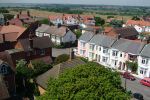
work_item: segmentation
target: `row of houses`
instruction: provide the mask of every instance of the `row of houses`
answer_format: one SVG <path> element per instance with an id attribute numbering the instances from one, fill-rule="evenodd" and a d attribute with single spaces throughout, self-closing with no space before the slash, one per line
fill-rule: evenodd
<path id="1" fill-rule="evenodd" d="M 93 15 L 86 15 L 72 14 L 62 14 L 58 15 L 51 15 L 50 14 L 49 19 L 54 25 L 63 24 L 72 25 L 76 25 L 83 24 L 89 26 L 94 26 L 95 24 L 95 20 Z"/>
<path id="2" fill-rule="evenodd" d="M 123 27 L 132 26 L 140 33 L 145 32 L 150 32 L 150 22 L 149 21 L 141 20 L 128 20 L 124 25 L 123 23 Z"/>
<path id="3" fill-rule="evenodd" d="M 150 77 L 150 51 L 149 53 L 150 48 L 150 44 L 147 44 L 146 41 L 144 42 L 133 40 L 126 39 L 118 37 L 112 37 L 107 35 L 101 34 L 100 33 L 96 34 L 91 32 L 87 32 L 83 34 L 78 40 L 77 54 L 76 55 L 89 59 L 91 61 L 95 61 L 107 67 L 119 70 L 127 70 L 126 63 L 126 61 L 135 62 L 139 63 L 138 64 L 138 69 L 137 73 L 142 77 Z M 129 70 L 130 72 L 130 69 Z"/>

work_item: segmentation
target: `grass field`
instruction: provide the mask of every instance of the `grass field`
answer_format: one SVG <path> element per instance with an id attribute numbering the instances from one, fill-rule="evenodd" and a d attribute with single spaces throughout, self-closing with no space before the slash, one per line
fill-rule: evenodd
<path id="1" fill-rule="evenodd" d="M 60 15 L 61 13 L 52 12 L 39 10 L 31 9 L 29 9 L 31 16 L 36 16 L 46 18 L 48 18 L 49 15 Z M 125 21 L 132 18 L 132 16 L 125 16 L 113 15 L 116 19 L 120 19 L 121 20 L 123 16 L 124 21 Z M 102 18 L 106 20 L 108 15 L 103 15 L 92 13 L 92 15 L 96 16 L 100 16 Z M 11 9 L 9 9 L 10 13 L 10 14 L 17 15 L 15 14 L 20 13 Z M 85 15 L 91 15 L 91 13 L 82 13 Z M 23 11 L 23 13 L 26 13 L 26 11 Z"/>

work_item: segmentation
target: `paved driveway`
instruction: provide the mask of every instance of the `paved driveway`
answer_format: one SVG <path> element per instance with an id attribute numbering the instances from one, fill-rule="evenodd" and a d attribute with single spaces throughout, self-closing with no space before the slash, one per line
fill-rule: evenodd
<path id="1" fill-rule="evenodd" d="M 56 57 L 62 54 L 69 54 L 70 52 L 70 48 L 60 49 L 52 48 L 52 56 L 55 57 Z"/>
<path id="2" fill-rule="evenodd" d="M 140 79 L 136 78 L 136 80 L 135 81 L 131 81 L 127 79 L 127 84 L 126 84 L 128 92 L 130 89 L 132 92 L 133 93 L 141 93 L 143 95 L 144 99 L 145 100 L 150 100 L 150 87 L 144 86 L 139 83 Z M 121 78 L 122 82 L 122 86 L 124 87 L 125 79 L 123 78 Z"/>

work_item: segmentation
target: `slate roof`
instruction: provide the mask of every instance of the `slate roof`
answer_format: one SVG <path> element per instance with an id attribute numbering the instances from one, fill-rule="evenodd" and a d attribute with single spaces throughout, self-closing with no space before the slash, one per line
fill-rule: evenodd
<path id="1" fill-rule="evenodd" d="M 71 68 L 72 68 L 78 65 L 84 64 L 86 63 L 79 59 L 73 59 L 72 61 L 68 61 L 63 63 L 61 63 L 57 65 L 53 66 L 53 68 L 42 74 L 37 77 L 36 80 L 37 84 L 41 86 L 42 88 L 46 89 L 47 87 L 47 82 L 50 77 L 55 78 L 57 78 L 59 75 L 60 74 L 64 72 L 64 70 Z"/>
<path id="2" fill-rule="evenodd" d="M 126 38 L 139 35 L 139 34 L 134 27 L 124 27 L 122 28 L 115 28 L 108 32 L 107 33 L 108 36 L 117 37 L 115 36 L 120 35 L 121 38 Z"/>
<path id="3" fill-rule="evenodd" d="M 112 46 L 112 48 L 114 48 L 124 52 L 133 54 L 138 55 L 141 51 L 143 48 L 145 44 L 141 42 L 138 42 L 133 40 L 129 40 L 121 38 L 122 39 L 117 40 Z"/>
<path id="4" fill-rule="evenodd" d="M 4 100 L 9 98 L 9 96 L 10 98 L 9 93 L 3 79 L 1 75 L 0 76 L 0 100 Z"/>
<path id="5" fill-rule="evenodd" d="M 51 26 L 43 24 L 35 30 L 38 32 L 41 32 L 50 34 L 59 36 L 63 36 L 69 32 L 71 32 L 74 33 L 67 28 L 68 27 L 61 26 L 59 27 L 55 26 Z"/>
<path id="6" fill-rule="evenodd" d="M 90 41 L 90 40 L 94 35 L 94 33 L 92 32 L 84 32 L 86 33 L 82 34 L 78 40 L 81 40 L 86 42 Z"/>
<path id="7" fill-rule="evenodd" d="M 48 36 L 43 36 L 45 37 L 34 37 L 33 40 L 33 48 L 40 49 L 42 49 L 52 47 L 53 43 L 52 42 L 49 38 Z M 24 51 L 28 51 L 32 48 L 30 48 L 30 43 L 28 38 L 26 39 L 21 39 L 19 40 L 22 46 Z"/>
<path id="8" fill-rule="evenodd" d="M 106 47 L 111 47 L 112 45 L 116 40 L 116 38 L 114 38 L 101 34 L 98 34 L 94 35 L 94 36 L 90 41 L 90 43 L 94 43 L 94 44 Z"/>
<path id="9" fill-rule="evenodd" d="M 149 44 L 145 45 L 145 46 L 141 52 L 141 54 L 139 55 L 146 57 L 150 57 L 150 44 Z"/>

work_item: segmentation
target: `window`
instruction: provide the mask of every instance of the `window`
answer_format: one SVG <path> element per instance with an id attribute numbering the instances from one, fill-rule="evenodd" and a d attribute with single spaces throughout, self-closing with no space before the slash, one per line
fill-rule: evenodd
<path id="1" fill-rule="evenodd" d="M 90 50 L 94 51 L 92 50 L 94 50 L 94 45 L 90 44 Z"/>
<path id="2" fill-rule="evenodd" d="M 118 51 L 113 51 L 112 54 L 112 56 L 117 56 L 118 55 Z"/>
<path id="3" fill-rule="evenodd" d="M 107 62 L 108 57 L 107 59 L 107 57 L 102 57 L 102 61 L 105 62 Z"/>
<path id="4" fill-rule="evenodd" d="M 94 57 L 94 53 L 89 52 L 91 53 L 89 53 L 89 58 L 93 59 Z"/>
<path id="5" fill-rule="evenodd" d="M 40 55 L 45 55 L 45 50 L 43 49 L 40 50 Z"/>
<path id="6" fill-rule="evenodd" d="M 96 46 L 95 50 L 99 49 L 98 48 L 98 46 Z"/>
<path id="7" fill-rule="evenodd" d="M 141 68 L 140 70 L 140 74 L 146 75 L 147 71 L 147 69 Z"/>
<path id="8" fill-rule="evenodd" d="M 120 57 L 122 57 L 122 53 L 120 53 Z"/>
<path id="9" fill-rule="evenodd" d="M 83 42 L 81 42 L 81 47 L 85 47 L 85 43 Z"/>
<path id="10" fill-rule="evenodd" d="M 85 50 L 80 50 L 80 54 L 83 55 L 85 54 Z"/>
<path id="11" fill-rule="evenodd" d="M 99 51 L 101 51 L 101 47 L 99 47 Z"/>
<path id="12" fill-rule="evenodd" d="M 143 58 L 141 63 L 146 65 L 147 63 L 148 65 L 148 59 Z"/>
<path id="13" fill-rule="evenodd" d="M 103 51 L 103 53 L 108 53 L 108 49 L 106 48 L 104 48 Z"/>

